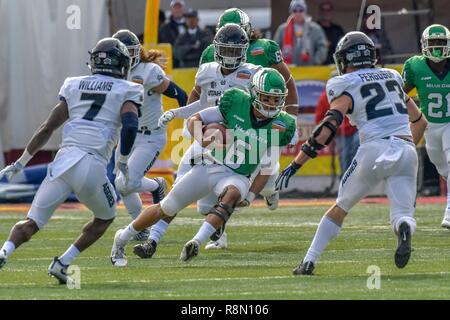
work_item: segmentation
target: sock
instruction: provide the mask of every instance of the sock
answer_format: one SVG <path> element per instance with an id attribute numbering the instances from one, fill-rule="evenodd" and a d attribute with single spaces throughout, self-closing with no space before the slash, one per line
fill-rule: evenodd
<path id="1" fill-rule="evenodd" d="M 157 222 L 157 223 L 152 226 L 150 232 L 149 239 L 153 240 L 157 243 L 159 243 L 160 239 L 163 237 L 166 232 L 169 225 L 167 222 L 161 219 Z"/>
<path id="2" fill-rule="evenodd" d="M 141 179 L 141 189 L 140 187 L 138 191 L 141 192 L 151 192 L 156 190 L 159 186 L 159 185 L 154 179 L 150 179 L 145 177 Z"/>
<path id="3" fill-rule="evenodd" d="M 138 217 L 142 209 L 142 201 L 138 193 L 132 193 L 130 194 L 122 197 L 123 202 L 128 212 L 134 220 Z"/>
<path id="4" fill-rule="evenodd" d="M 210 237 L 216 230 L 209 222 L 205 221 L 204 221 L 201 227 L 198 232 L 194 237 L 193 239 L 198 241 L 201 244 L 205 242 L 206 240 L 210 238 Z"/>
<path id="5" fill-rule="evenodd" d="M 80 254 L 80 251 L 72 244 L 63 255 L 59 257 L 60 262 L 65 265 L 70 265 L 75 258 Z"/>
<path id="6" fill-rule="evenodd" d="M 12 254 L 15 250 L 16 248 L 14 243 L 8 240 L 3 245 L 1 249 L 1 251 L 3 251 L 5 252 L 7 257 Z"/>
<path id="7" fill-rule="evenodd" d="M 130 223 L 121 233 L 119 237 L 119 240 L 124 241 L 122 242 L 126 243 L 137 234 L 140 232 L 138 231 L 136 231 L 132 225 L 132 223 Z"/>
<path id="8" fill-rule="evenodd" d="M 335 223 L 328 217 L 324 216 L 321 220 L 313 240 L 309 249 L 303 261 L 310 261 L 315 263 L 320 256 L 327 245 L 332 240 L 338 235 L 341 227 Z"/>

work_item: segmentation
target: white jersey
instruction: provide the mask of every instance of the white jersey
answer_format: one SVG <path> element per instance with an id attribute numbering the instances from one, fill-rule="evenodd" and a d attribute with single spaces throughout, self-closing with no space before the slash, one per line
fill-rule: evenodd
<path id="1" fill-rule="evenodd" d="M 139 127 L 142 130 L 155 130 L 158 126 L 158 120 L 163 113 L 162 100 L 162 94 L 154 92 L 152 89 L 162 84 L 166 77 L 165 73 L 159 65 L 154 63 L 147 63 L 141 62 L 130 72 L 129 79 L 130 81 L 144 85 L 144 101 L 140 110 Z"/>
<path id="2" fill-rule="evenodd" d="M 385 68 L 365 68 L 344 75 L 331 78 L 327 83 L 326 89 L 329 102 L 343 95 L 351 97 L 353 104 L 352 108 L 347 114 L 350 122 L 358 128 L 360 141 L 363 143 L 374 139 L 387 137 L 392 135 L 407 136 L 411 136 L 408 113 L 405 101 L 405 94 L 403 91 L 403 82 L 402 78 L 398 72 L 394 70 Z"/>
<path id="3" fill-rule="evenodd" d="M 68 78 L 65 81 L 59 92 L 60 99 L 66 100 L 68 108 L 69 118 L 64 126 L 62 136 L 62 148 L 67 147 L 75 147 L 98 155 L 107 161 L 111 158 L 112 152 L 117 143 L 121 126 L 121 120 L 120 111 L 123 105 L 127 100 L 141 106 L 143 99 L 143 86 L 124 80 L 104 75 L 96 74 L 97 75 Z"/>
<path id="4" fill-rule="evenodd" d="M 207 106 L 209 107 L 218 105 L 218 102 L 226 89 L 233 88 L 240 88 L 248 91 L 251 77 L 262 67 L 248 63 L 244 63 L 237 69 L 230 74 L 224 76 L 221 71 L 221 66 L 216 62 L 209 62 L 201 65 L 199 68 L 195 78 L 195 85 L 201 87 L 201 91 L 200 100 L 203 106 Z"/>

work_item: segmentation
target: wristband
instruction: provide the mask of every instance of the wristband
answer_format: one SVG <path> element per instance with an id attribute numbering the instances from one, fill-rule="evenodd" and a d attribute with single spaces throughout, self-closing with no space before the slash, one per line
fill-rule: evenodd
<path id="1" fill-rule="evenodd" d="M 254 193 L 250 191 L 249 191 L 245 199 L 245 200 L 249 202 L 249 205 L 255 198 L 255 193 Z"/>
<path id="2" fill-rule="evenodd" d="M 118 162 L 123 163 L 127 163 L 129 156 L 127 156 L 129 155 L 125 156 L 121 154 L 120 154 L 118 158 Z"/>
<path id="3" fill-rule="evenodd" d="M 33 155 L 30 154 L 26 148 L 25 149 L 23 153 L 19 159 L 16 162 L 20 163 L 23 167 L 24 166 L 32 159 Z"/>
<path id="4" fill-rule="evenodd" d="M 417 122 L 422 118 L 423 114 L 422 111 L 420 115 L 415 121 L 410 122 L 412 123 L 416 123 Z"/>
<path id="5" fill-rule="evenodd" d="M 302 165 L 298 164 L 294 161 L 293 160 L 291 164 L 292 166 L 295 170 L 296 170 L 300 169 Z"/>

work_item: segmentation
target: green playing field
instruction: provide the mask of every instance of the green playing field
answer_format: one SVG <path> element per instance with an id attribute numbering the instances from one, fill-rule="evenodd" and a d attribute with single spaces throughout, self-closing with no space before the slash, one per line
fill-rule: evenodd
<path id="1" fill-rule="evenodd" d="M 316 227 L 327 207 L 315 206 L 282 207 L 273 212 L 263 208 L 249 209 L 235 213 L 227 226 L 229 245 L 227 250 L 207 251 L 202 248 L 198 257 L 188 264 L 182 263 L 178 258 L 184 243 L 192 238 L 204 219 L 191 208 L 180 213 L 159 245 L 155 255 L 152 259 L 142 260 L 132 254 L 132 243 L 127 247 L 128 267 L 120 269 L 112 267 L 109 257 L 114 231 L 129 223 L 129 218 L 123 210 L 119 211 L 118 218 L 100 241 L 79 256 L 74 262 L 81 270 L 80 289 L 69 289 L 65 286 L 58 285 L 56 280 L 47 276 L 47 269 L 53 257 L 62 254 L 78 235 L 82 227 L 91 217 L 88 211 L 58 211 L 49 225 L 32 240 L 14 253 L 0 273 L 0 299 L 246 299 L 450 299 L 450 231 L 440 228 L 444 204 L 419 204 L 416 213 L 418 228 L 413 238 L 414 250 L 409 264 L 403 269 L 396 269 L 393 258 L 397 240 L 390 227 L 389 220 L 389 208 L 384 204 L 363 204 L 356 207 L 349 215 L 338 238 L 333 241 L 324 253 L 315 270 L 315 276 L 309 277 L 292 276 L 292 270 L 303 257 L 313 237 Z M 2 211 L 0 215 L 0 240 L 6 239 L 10 229 L 18 220 L 24 218 L 24 213 Z M 380 289 L 368 289 L 377 283 L 367 269 L 380 271 Z"/>

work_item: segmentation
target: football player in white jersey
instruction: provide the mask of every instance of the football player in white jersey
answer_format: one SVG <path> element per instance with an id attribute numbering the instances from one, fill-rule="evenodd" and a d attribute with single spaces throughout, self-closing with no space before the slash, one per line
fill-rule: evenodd
<path id="1" fill-rule="evenodd" d="M 164 113 L 159 122 L 161 127 L 166 127 L 169 122 L 175 118 L 182 118 L 186 119 L 198 112 L 209 107 L 216 106 L 225 90 L 233 87 L 248 90 L 251 77 L 263 67 L 244 62 L 249 41 L 246 31 L 237 24 L 229 23 L 220 28 L 215 35 L 214 42 L 215 61 L 203 64 L 199 67 L 195 79 L 195 86 L 191 92 L 186 107 L 170 110 Z M 162 219 L 152 227 L 148 240 L 134 247 L 134 253 L 142 258 L 151 258 L 155 251 L 158 243 L 166 231 L 170 223 L 176 216 Z M 179 164 L 177 172 L 177 182 L 192 168 L 191 161 L 202 161 L 203 149 L 195 140 L 184 154 Z M 199 213 L 207 214 L 217 201 L 215 194 L 211 193 L 210 197 L 205 197 L 197 202 Z M 214 236 L 214 242 L 221 238 L 223 247 L 227 246 L 226 233 L 221 237 L 222 231 L 219 236 Z"/>
<path id="2" fill-rule="evenodd" d="M 55 130 L 65 123 L 62 133 L 62 144 L 54 160 L 48 167 L 47 175 L 38 190 L 27 216 L 26 220 L 18 222 L 12 229 L 8 239 L 0 250 L 0 268 L 5 264 L 9 256 L 22 244 L 30 240 L 32 236 L 45 226 L 58 206 L 63 203 L 73 191 L 77 198 L 93 212 L 94 218 L 84 226 L 81 236 L 60 256 L 54 258 L 48 269 L 49 275 L 56 277 L 61 284 L 74 281 L 67 276 L 67 268 L 78 255 L 101 237 L 115 218 L 116 210 L 116 194 L 106 175 L 106 167 L 120 135 L 122 142 L 117 166 L 124 176 L 128 176 L 127 159 L 135 139 L 138 128 L 138 109 L 143 100 L 143 86 L 125 80 L 129 72 L 130 60 L 127 48 L 118 39 L 106 38 L 99 41 L 91 52 L 90 63 L 92 75 L 79 77 L 67 78 L 61 88 L 59 94 L 60 101 L 54 108 L 47 119 L 34 134 L 21 157 L 13 164 L 0 171 L 0 177 L 6 175 L 9 179 L 21 170 L 33 156 L 37 152 L 45 145 Z"/>
<path id="3" fill-rule="evenodd" d="M 146 173 L 152 166 L 160 154 L 166 142 L 166 129 L 158 126 L 158 121 L 163 113 L 162 102 L 162 94 L 178 100 L 179 106 L 186 106 L 187 96 L 184 90 L 167 78 L 163 69 L 158 63 L 158 59 L 162 54 L 156 50 L 145 51 L 135 34 L 128 30 L 120 30 L 112 36 L 126 45 L 130 53 L 131 65 L 129 80 L 144 85 L 144 101 L 139 111 L 139 127 L 137 137 L 128 161 L 129 171 L 129 181 L 125 185 L 123 175 L 119 174 L 115 181 L 116 187 L 122 197 L 125 206 L 132 219 L 136 218 L 142 210 L 142 203 L 139 192 L 152 192 L 153 203 L 159 203 L 165 195 L 166 184 L 164 178 L 159 177 L 154 179 L 145 177 Z M 134 240 L 142 241 L 148 238 L 150 231 L 144 230 L 135 236 Z"/>
<path id="4" fill-rule="evenodd" d="M 293 271 L 294 275 L 311 275 L 319 257 L 329 242 L 338 235 L 344 218 L 354 205 L 367 195 L 369 191 L 381 181 L 385 182 L 387 195 L 390 202 L 391 225 L 398 238 L 398 244 L 394 257 L 397 268 L 404 268 L 409 260 L 411 252 L 411 237 L 417 227 L 414 218 L 418 159 L 415 147 L 423 135 L 427 122 L 412 99 L 407 96 L 402 89 L 403 81 L 398 71 L 382 68 L 375 68 L 376 61 L 374 43 L 362 32 L 349 32 L 338 43 L 334 57 L 340 76 L 330 79 L 327 84 L 327 92 L 330 103 L 330 109 L 323 121 L 318 125 L 293 162 L 282 172 L 277 180 L 277 186 L 281 189 L 287 186 L 290 178 L 308 160 L 317 156 L 317 152 L 330 143 L 343 119 L 346 114 L 352 123 L 358 127 L 361 144 L 354 159 L 341 181 L 336 202 L 326 213 L 321 220 L 311 245 L 304 259 Z"/>

